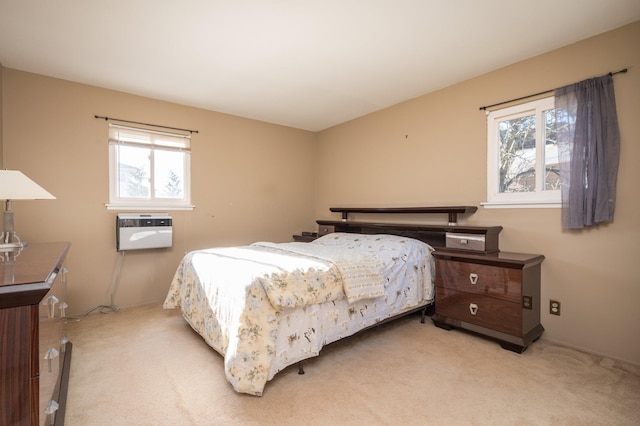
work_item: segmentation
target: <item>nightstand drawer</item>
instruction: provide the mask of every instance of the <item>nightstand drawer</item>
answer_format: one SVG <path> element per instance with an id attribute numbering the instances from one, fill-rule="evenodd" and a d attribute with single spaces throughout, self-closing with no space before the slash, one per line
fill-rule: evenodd
<path id="1" fill-rule="evenodd" d="M 436 287 L 436 309 L 438 314 L 444 316 L 508 334 L 514 336 L 522 336 L 522 309 L 519 303 L 512 303 L 493 297 L 489 297 L 477 294 L 462 292 L 452 289 L 441 287 Z"/>
<path id="2" fill-rule="evenodd" d="M 446 248 L 468 250 L 473 251 L 484 252 L 485 250 L 486 234 L 463 234 L 446 232 Z"/>
<path id="3" fill-rule="evenodd" d="M 516 269 L 447 260 L 436 259 L 436 286 L 457 290 L 465 292 L 490 296 L 514 303 L 519 305 L 521 303 L 522 273 L 521 269 Z"/>

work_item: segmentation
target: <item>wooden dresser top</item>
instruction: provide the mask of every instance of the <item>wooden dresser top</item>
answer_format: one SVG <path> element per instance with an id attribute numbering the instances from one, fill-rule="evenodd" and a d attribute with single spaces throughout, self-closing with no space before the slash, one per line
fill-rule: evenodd
<path id="1" fill-rule="evenodd" d="M 48 291 L 55 276 L 62 264 L 71 244 L 67 242 L 53 242 L 49 243 L 30 244 L 18 252 L 0 253 L 2 260 L 0 264 L 0 308 L 30 304 L 37 304 Z"/>

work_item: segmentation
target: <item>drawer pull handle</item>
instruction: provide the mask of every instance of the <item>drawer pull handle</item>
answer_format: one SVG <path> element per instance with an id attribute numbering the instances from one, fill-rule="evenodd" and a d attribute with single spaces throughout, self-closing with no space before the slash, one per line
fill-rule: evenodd
<path id="1" fill-rule="evenodd" d="M 48 318 L 54 318 L 55 316 L 55 306 L 59 301 L 55 296 L 52 295 L 48 296 L 44 303 L 44 304 L 48 306 Z"/>
<path id="2" fill-rule="evenodd" d="M 60 340 L 61 348 L 61 352 L 66 352 L 66 345 L 69 341 L 69 339 L 65 336 L 63 336 Z"/>
<path id="3" fill-rule="evenodd" d="M 61 312 L 60 318 L 66 318 L 66 309 L 68 308 L 68 304 L 65 302 L 61 302 L 59 308 Z"/>
<path id="4" fill-rule="evenodd" d="M 45 414 L 48 415 L 54 414 L 59 408 L 59 404 L 54 400 L 50 400 L 47 405 L 47 406 L 44 411 Z"/>
<path id="5" fill-rule="evenodd" d="M 469 310 L 471 314 L 475 316 L 477 313 L 478 309 L 478 305 L 474 303 L 471 303 L 469 306 Z"/>
<path id="6" fill-rule="evenodd" d="M 44 359 L 48 361 L 48 371 L 52 373 L 52 361 L 56 358 L 58 357 L 59 353 L 55 348 L 50 348 L 45 354 L 45 355 Z"/>
<path id="7" fill-rule="evenodd" d="M 473 285 L 476 285 L 478 280 L 478 274 L 474 273 L 470 273 L 469 276 L 470 283 Z"/>

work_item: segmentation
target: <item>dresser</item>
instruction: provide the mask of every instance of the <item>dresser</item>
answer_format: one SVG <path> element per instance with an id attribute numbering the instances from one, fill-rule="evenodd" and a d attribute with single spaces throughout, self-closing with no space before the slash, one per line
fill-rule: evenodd
<path id="1" fill-rule="evenodd" d="M 17 252 L 0 252 L 0 330 L 1 334 L 0 347 L 0 425 L 60 425 L 64 423 L 64 410 L 68 384 L 72 345 L 65 336 L 66 326 L 66 270 L 63 266 L 70 244 L 65 242 L 31 244 Z"/>
<path id="2" fill-rule="evenodd" d="M 459 252 L 440 249 L 433 253 L 436 260 L 436 295 L 435 312 L 432 318 L 435 325 L 447 329 L 458 328 L 468 330 L 497 340 L 503 348 L 521 353 L 534 341 L 542 335 L 544 329 L 540 322 L 540 284 L 542 255 L 504 252 L 488 253 Z"/>

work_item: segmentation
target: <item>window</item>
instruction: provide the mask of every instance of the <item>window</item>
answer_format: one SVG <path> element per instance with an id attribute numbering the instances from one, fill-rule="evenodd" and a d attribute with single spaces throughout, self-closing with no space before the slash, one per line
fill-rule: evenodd
<path id="1" fill-rule="evenodd" d="M 110 124 L 109 129 L 110 199 L 107 207 L 111 209 L 193 209 L 190 200 L 190 136 L 177 134 L 153 131 Z"/>
<path id="2" fill-rule="evenodd" d="M 490 112 L 487 119 L 488 137 L 487 203 L 482 203 L 486 207 L 560 207 L 560 185 L 559 166 L 555 127 L 554 98 L 550 97 L 520 105 Z"/>

